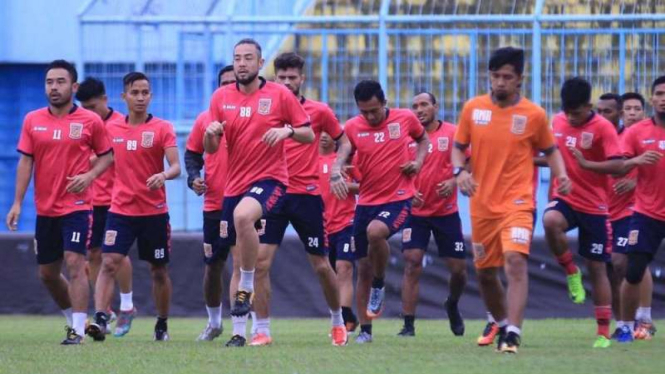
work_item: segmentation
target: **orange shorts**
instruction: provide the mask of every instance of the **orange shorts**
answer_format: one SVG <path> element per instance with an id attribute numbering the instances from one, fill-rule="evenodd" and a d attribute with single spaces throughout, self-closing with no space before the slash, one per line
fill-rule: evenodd
<path id="1" fill-rule="evenodd" d="M 487 218 L 471 217 L 472 231 L 472 250 L 475 267 L 479 269 L 483 268 L 500 267 L 504 266 L 504 253 L 510 251 L 522 253 L 528 256 L 530 252 L 530 244 L 532 236 L 533 224 L 533 213 L 529 211 L 516 211 L 499 218 Z"/>

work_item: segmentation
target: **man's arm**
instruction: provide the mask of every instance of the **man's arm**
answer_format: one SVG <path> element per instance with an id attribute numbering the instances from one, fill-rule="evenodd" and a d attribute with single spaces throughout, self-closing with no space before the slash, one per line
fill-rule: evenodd
<path id="1" fill-rule="evenodd" d="M 659 162 L 659 161 L 663 156 L 663 154 L 657 151 L 650 150 L 643 153 L 638 156 L 625 160 L 624 161 L 619 171 L 613 174 L 618 177 L 623 176 L 627 174 L 635 168 L 642 165 L 653 165 Z"/>
<path id="2" fill-rule="evenodd" d="M 549 166 L 547 159 L 547 157 L 542 155 L 537 156 L 533 157 L 533 162 L 535 166 L 541 167 L 545 167 Z"/>
<path id="3" fill-rule="evenodd" d="M 67 178 L 69 182 L 66 187 L 67 192 L 72 193 L 80 193 L 86 189 L 92 182 L 96 178 L 108 168 L 113 162 L 113 156 L 112 149 L 103 155 L 98 156 L 92 168 L 88 172 Z"/>
<path id="4" fill-rule="evenodd" d="M 168 169 L 162 172 L 153 175 L 146 181 L 146 185 L 149 189 L 154 190 L 160 188 L 164 185 L 165 181 L 177 178 L 181 174 L 181 170 L 177 147 L 170 147 L 165 149 L 165 156 L 169 165 Z"/>
<path id="5" fill-rule="evenodd" d="M 467 158 L 465 152 L 468 147 L 468 144 L 462 144 L 454 141 L 454 146 L 451 153 L 451 161 L 454 168 L 460 168 L 461 170 L 455 177 L 456 184 L 463 195 L 471 197 L 475 194 L 478 184 L 474 179 L 467 167 Z"/>
<path id="6" fill-rule="evenodd" d="M 187 149 L 184 156 L 185 163 L 187 175 L 188 175 L 187 182 L 188 187 L 193 190 L 200 195 L 201 179 L 200 173 L 204 166 L 204 161 L 203 154 L 197 153 Z M 197 182 L 196 186 L 193 185 L 196 180 Z"/>
<path id="7" fill-rule="evenodd" d="M 34 161 L 32 157 L 22 153 L 17 167 L 16 180 L 15 195 L 13 204 L 6 218 L 6 224 L 9 230 L 16 231 L 18 227 L 17 226 L 21 211 L 21 206 L 26 192 L 30 183 Z"/>
<path id="8" fill-rule="evenodd" d="M 331 190 L 336 197 L 340 199 L 345 199 L 349 191 L 349 188 L 347 184 L 344 180 L 342 169 L 354 149 L 350 141 L 345 143 L 340 143 L 337 153 L 337 158 L 331 169 L 330 182 Z"/>
<path id="9" fill-rule="evenodd" d="M 548 166 L 550 167 L 552 175 L 557 179 L 558 185 L 558 192 L 562 195 L 566 195 L 571 192 L 572 187 L 572 183 L 567 175 L 564 162 L 560 152 L 556 147 L 553 147 L 548 150 L 544 151 Z"/>
<path id="10" fill-rule="evenodd" d="M 223 136 L 225 122 L 220 123 L 217 121 L 213 121 L 206 129 L 203 142 L 205 152 L 211 154 L 216 153 L 219 148 L 221 140 L 221 136 Z"/>
<path id="11" fill-rule="evenodd" d="M 624 160 L 620 158 L 616 158 L 603 161 L 592 161 L 585 159 L 581 151 L 574 147 L 568 147 L 569 151 L 573 154 L 581 168 L 601 174 L 617 174 L 621 172 L 624 168 Z"/>
<path id="12" fill-rule="evenodd" d="M 400 166 L 403 173 L 407 175 L 412 175 L 418 173 L 421 169 L 428 152 L 428 149 L 430 145 L 429 137 L 426 131 L 423 131 L 422 135 L 418 138 L 414 139 L 417 143 L 416 158 L 412 161 Z"/>

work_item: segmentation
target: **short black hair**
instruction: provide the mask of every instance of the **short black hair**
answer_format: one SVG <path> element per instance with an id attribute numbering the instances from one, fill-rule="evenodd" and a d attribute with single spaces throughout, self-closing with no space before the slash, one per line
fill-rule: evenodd
<path id="1" fill-rule="evenodd" d="M 651 93 L 653 94 L 655 90 L 655 87 L 661 84 L 665 84 L 665 76 L 661 76 L 657 78 L 656 78 L 653 83 L 651 89 Z"/>
<path id="2" fill-rule="evenodd" d="M 524 60 L 524 50 L 520 48 L 510 47 L 503 47 L 494 51 L 490 57 L 489 62 L 489 71 L 496 71 L 505 65 L 511 65 L 517 74 L 521 76 L 523 74 L 525 61 Z"/>
<path id="3" fill-rule="evenodd" d="M 72 83 L 76 83 L 78 79 L 78 74 L 75 65 L 67 61 L 62 59 L 52 61 L 45 70 L 46 75 L 50 70 L 54 69 L 58 69 L 58 68 L 66 70 L 69 74 L 72 81 Z"/>
<path id="4" fill-rule="evenodd" d="M 139 72 L 130 72 L 123 77 L 123 86 L 125 90 L 135 82 L 141 80 L 145 80 L 149 82 L 151 82 L 150 81 L 147 76 L 143 73 Z"/>
<path id="5" fill-rule="evenodd" d="M 417 94 L 413 96 L 417 96 L 423 94 L 429 95 L 428 96 L 432 105 L 436 105 L 437 101 L 436 97 L 430 92 L 425 90 L 416 90 Z"/>
<path id="6" fill-rule="evenodd" d="M 565 81 L 561 89 L 561 98 L 563 110 L 574 110 L 586 104 L 590 104 L 591 98 L 591 93 L 592 89 L 590 83 L 581 77 L 575 77 Z"/>
<path id="7" fill-rule="evenodd" d="M 292 68 L 295 68 L 302 72 L 305 62 L 304 58 L 297 54 L 293 52 L 286 52 L 281 54 L 275 59 L 273 64 L 276 73 L 279 70 L 284 70 Z"/>
<path id="8" fill-rule="evenodd" d="M 75 96 L 77 100 L 82 102 L 87 101 L 91 99 L 101 97 L 106 94 L 105 87 L 104 83 L 100 80 L 96 78 L 92 77 L 88 77 L 80 84 Z"/>
<path id="9" fill-rule="evenodd" d="M 257 50 L 258 54 L 258 57 L 261 58 L 262 54 L 262 49 L 260 45 L 257 41 L 252 38 L 244 38 L 239 41 L 235 44 L 234 49 L 234 51 L 237 46 L 244 44 L 250 44 L 255 46 Z"/>
<path id="10" fill-rule="evenodd" d="M 385 95 L 383 90 L 379 82 L 372 80 L 363 80 L 355 86 L 354 92 L 354 96 L 356 103 L 369 101 L 375 96 L 381 103 L 385 103 Z"/>
<path id="11" fill-rule="evenodd" d="M 622 104 L 628 100 L 639 100 L 643 108 L 645 108 L 646 104 L 644 97 L 640 94 L 636 92 L 628 92 L 621 95 Z"/>
<path id="12" fill-rule="evenodd" d="M 598 98 L 601 100 L 614 100 L 616 103 L 618 109 L 621 110 L 622 108 L 623 101 L 621 96 L 617 94 L 613 93 L 604 93 Z"/>
<path id="13" fill-rule="evenodd" d="M 225 65 L 218 73 L 218 86 L 221 85 L 223 73 L 224 74 L 228 72 L 233 72 L 233 65 Z"/>

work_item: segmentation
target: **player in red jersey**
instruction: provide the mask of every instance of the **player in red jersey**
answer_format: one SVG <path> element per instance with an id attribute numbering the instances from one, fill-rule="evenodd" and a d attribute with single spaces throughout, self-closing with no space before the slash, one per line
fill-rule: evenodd
<path id="1" fill-rule="evenodd" d="M 344 129 L 351 143 L 341 145 L 338 151 L 338 157 L 330 176 L 331 189 L 339 199 L 347 199 L 348 187 L 342 175 L 342 169 L 351 153 L 357 151 L 357 168 L 362 177 L 360 184 L 359 198 L 354 220 L 353 234 L 358 264 L 358 281 L 356 291 L 358 295 L 358 311 L 361 323 L 361 331 L 356 339 L 357 343 L 368 343 L 372 341 L 371 320 L 379 317 L 384 307 L 385 291 L 384 278 L 390 252 L 388 239 L 403 228 L 411 211 L 411 201 L 414 195 L 413 176 L 420 171 L 430 143 L 428 135 L 411 110 L 387 108 L 384 93 L 378 81 L 364 80 L 357 84 L 354 91 L 354 96 L 361 114 L 347 121 Z M 415 160 L 411 156 L 408 148 L 413 139 L 418 143 Z"/>
<path id="2" fill-rule="evenodd" d="M 232 316 L 245 317 L 250 311 L 254 290 L 254 275 L 260 241 L 254 225 L 264 216 L 280 213 L 289 182 L 283 140 L 290 137 L 297 142 L 310 143 L 314 140 L 314 134 L 310 126 L 309 118 L 296 97 L 283 85 L 267 81 L 258 75 L 263 63 L 260 45 L 252 39 L 243 39 L 237 43 L 234 49 L 234 71 L 237 80 L 236 85 L 223 86 L 215 92 L 210 102 L 210 114 L 213 121 L 208 127 L 203 140 L 206 153 L 216 153 L 223 135 L 226 141 L 228 152 L 228 175 L 223 204 L 220 234 L 223 244 L 232 247 L 238 244 L 241 261 L 240 280 L 231 312 Z M 239 334 L 234 334 L 228 346 L 244 346 L 246 338 Z"/>
<path id="3" fill-rule="evenodd" d="M 76 68 L 65 60 L 55 60 L 46 68 L 45 87 L 48 106 L 31 112 L 26 115 L 17 149 L 21 154 L 17 170 L 14 202 L 6 218 L 6 224 L 10 230 L 16 230 L 23 200 L 34 170 L 35 202 L 37 213 L 34 244 L 40 279 L 67 319 L 67 335 L 62 345 L 80 344 L 83 339 L 88 307 L 89 288 L 85 257 L 89 238 L 92 194 L 87 187 L 114 161 L 102 119 L 94 113 L 73 104 L 73 95 L 78 87 Z M 93 152 L 98 158 L 94 167 L 90 168 L 89 157 Z M 61 275 L 63 259 L 68 271 L 69 279 Z"/>
<path id="4" fill-rule="evenodd" d="M 622 318 L 625 322 L 617 339 L 621 342 L 629 342 L 633 340 L 634 320 L 641 297 L 639 282 L 643 282 L 643 276 L 665 238 L 665 173 L 661 172 L 665 169 L 665 100 L 665 76 L 661 76 L 652 83 L 652 95 L 651 102 L 654 112 L 654 117 L 634 124 L 626 132 L 623 143 L 626 156 L 633 158 L 626 162 L 626 169 L 637 166 L 637 186 L 635 192 L 635 200 L 634 213 L 631 220 L 628 238 L 628 261 L 625 280 L 622 285 L 621 296 Z M 634 337 L 640 339 L 650 339 L 650 323 L 642 322 L 634 333 Z"/>
<path id="5" fill-rule="evenodd" d="M 450 272 L 449 285 L 449 295 L 444 304 L 449 318 L 451 331 L 457 336 L 464 335 L 464 322 L 457 305 L 466 284 L 466 249 L 457 204 L 457 191 L 455 179 L 452 174 L 451 153 L 456 126 L 437 119 L 439 107 L 433 94 L 423 91 L 413 98 L 412 110 L 426 131 L 431 142 L 428 152 L 420 173 L 416 176 L 414 182 L 416 191 L 410 218 L 402 233 L 402 248 L 405 264 L 402 286 L 402 313 L 405 323 L 398 336 L 415 336 L 415 314 L 418 297 L 420 276 L 425 252 L 429 246 L 430 238 L 433 234 L 438 250 L 439 257 L 443 257 Z"/>
<path id="6" fill-rule="evenodd" d="M 123 78 L 123 98 L 127 104 L 128 115 L 107 125 L 108 134 L 113 146 L 115 157 L 115 175 L 111 206 L 108 214 L 102 251 L 102 267 L 95 290 L 95 321 L 88 326 L 87 334 L 97 341 L 103 341 L 108 318 L 105 307 L 110 303 L 113 293 L 115 275 L 134 242 L 138 241 L 139 259 L 149 262 L 157 315 L 157 320 L 154 330 L 154 341 L 169 340 L 167 323 L 172 289 L 167 265 L 170 257 L 170 227 L 165 187 L 165 181 L 177 178 L 180 174 L 180 165 L 174 129 L 172 124 L 149 114 L 148 110 L 152 96 L 150 81 L 143 73 L 131 72 Z M 170 167 L 164 171 L 164 158 Z"/>
<path id="7" fill-rule="evenodd" d="M 94 291 L 101 264 L 102 253 L 101 248 L 107 214 L 111 204 L 111 197 L 114 175 L 114 166 L 113 164 L 91 184 L 92 196 L 93 215 L 92 229 L 88 254 L 88 266 L 90 282 L 93 291 Z M 90 110 L 98 114 L 106 124 L 114 120 L 125 118 L 122 114 L 109 107 L 105 89 L 104 83 L 96 78 L 88 77 L 80 84 L 75 96 L 83 108 Z M 132 283 L 132 268 L 130 258 L 125 256 L 116 277 L 120 291 L 120 317 L 115 329 L 115 336 L 123 336 L 128 332 L 131 325 L 131 320 L 135 313 L 133 304 Z M 116 320 L 116 315 L 109 306 L 110 323 Z M 90 160 L 93 167 L 97 159 L 94 155 Z"/>
<path id="8" fill-rule="evenodd" d="M 220 229 L 222 200 L 224 193 L 224 186 L 226 179 L 227 153 L 224 142 L 219 151 L 213 154 L 204 154 L 203 139 L 206 127 L 211 123 L 208 109 L 198 115 L 187 140 L 186 150 L 184 158 L 188 177 L 188 187 L 200 196 L 205 195 L 203 211 L 203 258 L 205 265 L 203 284 L 203 290 L 209 322 L 196 340 L 203 341 L 211 341 L 222 334 L 222 273 L 230 248 L 221 246 L 219 233 Z M 218 87 L 235 83 L 235 76 L 233 72 L 233 66 L 229 65 L 220 70 L 218 77 Z M 230 286 L 232 295 L 237 284 L 237 279 L 232 278 Z M 205 164 L 205 176 L 201 178 L 201 171 Z M 237 273 L 234 265 L 234 275 Z"/>
<path id="9" fill-rule="evenodd" d="M 638 122 L 642 121 L 645 117 L 645 105 L 646 103 L 644 98 L 641 94 L 634 92 L 628 92 L 621 95 L 622 109 L 622 119 L 623 125 L 627 128 Z"/>
<path id="10" fill-rule="evenodd" d="M 330 189 L 329 181 L 331 172 L 337 157 L 337 144 L 331 136 L 322 131 L 319 142 L 319 175 L 321 195 L 324 202 L 326 231 L 328 236 L 329 256 L 335 271 L 340 294 L 340 302 L 342 310 L 342 315 L 347 331 L 352 333 L 357 328 L 359 321 L 352 308 L 354 294 L 353 275 L 355 260 L 355 247 L 352 241 L 353 221 L 356 205 L 356 196 L 358 192 L 360 178 L 354 167 L 349 164 L 346 182 L 350 192 L 345 200 L 337 199 Z"/>
<path id="11" fill-rule="evenodd" d="M 331 314 L 332 324 L 331 337 L 335 346 L 345 345 L 347 341 L 347 334 L 343 319 L 335 273 L 328 259 L 327 237 L 325 232 L 323 202 L 319 185 L 318 162 L 318 139 L 323 130 L 341 143 L 348 142 L 332 110 L 325 104 L 306 98 L 299 91 L 304 81 L 303 71 L 305 60 L 294 53 L 290 52 L 278 55 L 274 62 L 275 80 L 289 89 L 301 103 L 311 122 L 311 128 L 317 138 L 315 142 L 304 144 L 288 139 L 284 141 L 284 147 L 289 177 L 289 182 L 281 211 L 267 217 L 261 233 L 256 276 L 256 290 L 254 304 L 256 319 L 254 323 L 255 330 L 250 346 L 270 345 L 272 341 L 270 328 L 269 307 L 271 289 L 270 285 L 269 270 L 278 247 L 281 243 L 288 225 L 292 224 L 302 243 L 321 286 Z"/>
<path id="12" fill-rule="evenodd" d="M 565 197 L 555 192 L 542 219 L 549 247 L 567 274 L 569 294 L 574 303 L 582 304 L 585 299 L 585 292 L 581 280 L 581 271 L 574 263 L 572 254 L 568 247 L 566 232 L 578 228 L 579 232 L 579 253 L 585 260 L 591 279 L 597 324 L 597 339 L 593 346 L 597 348 L 607 348 L 610 344 L 609 326 L 611 317 L 611 289 L 605 266 L 611 261 L 611 227 L 608 218 L 608 199 L 607 194 L 608 174 L 618 173 L 623 166 L 622 154 L 616 131 L 611 123 L 592 111 L 591 99 L 591 84 L 580 78 L 573 78 L 564 82 L 561 92 L 563 112 L 556 115 L 553 121 L 553 129 L 558 147 L 563 150 L 562 155 L 573 186 L 573 192 Z"/>

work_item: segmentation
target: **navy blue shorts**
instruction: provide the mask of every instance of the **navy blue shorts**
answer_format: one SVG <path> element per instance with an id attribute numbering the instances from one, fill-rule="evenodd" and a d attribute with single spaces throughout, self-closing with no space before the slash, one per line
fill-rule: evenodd
<path id="1" fill-rule="evenodd" d="M 377 220 L 386 224 L 390 231 L 388 238 L 389 238 L 401 229 L 406 224 L 410 214 L 411 208 L 411 199 L 372 206 L 357 205 L 355 215 L 353 229 L 353 236 L 356 253 L 356 259 L 361 259 L 367 256 L 368 246 L 367 229 L 369 225 L 373 220 Z"/>
<path id="2" fill-rule="evenodd" d="M 440 257 L 444 257 L 464 259 L 466 255 L 466 248 L 462 231 L 461 220 L 458 212 L 456 212 L 445 216 L 423 217 L 411 215 L 402 232 L 402 251 L 406 250 L 415 249 L 425 251 L 429 246 L 431 234 L 433 235 L 438 249 L 438 253 Z"/>
<path id="3" fill-rule="evenodd" d="M 545 213 L 552 210 L 560 212 L 564 217 L 568 224 L 567 231 L 579 228 L 579 244 L 578 253 L 585 258 L 594 261 L 607 262 L 611 261 L 611 226 L 606 215 L 597 215 L 584 213 L 576 211 L 567 203 L 560 199 L 554 199 L 549 203 Z"/>
<path id="4" fill-rule="evenodd" d="M 229 248 L 236 245 L 236 234 L 233 215 L 236 207 L 244 197 L 249 197 L 253 198 L 259 202 L 262 208 L 264 217 L 268 215 L 280 212 L 282 206 L 285 199 L 286 192 L 286 187 L 281 183 L 275 180 L 270 179 L 256 182 L 244 194 L 233 196 L 225 196 L 223 200 L 219 234 L 221 239 L 221 245 Z M 256 223 L 255 227 L 262 232 L 266 222 L 262 219 Z"/>
<path id="5" fill-rule="evenodd" d="M 331 262 L 340 261 L 345 261 L 354 262 L 356 258 L 355 253 L 355 246 L 353 242 L 353 226 L 351 225 L 335 233 L 328 235 L 328 243 L 330 251 Z"/>
<path id="6" fill-rule="evenodd" d="M 117 253 L 126 256 L 134 242 L 137 241 L 139 255 L 139 259 L 155 265 L 167 264 L 169 262 L 171 246 L 170 238 L 171 234 L 171 230 L 168 213 L 146 216 L 128 216 L 109 212 L 107 218 L 107 222 L 104 241 L 102 248 L 102 253 Z"/>
<path id="7" fill-rule="evenodd" d="M 292 224 L 305 248 L 306 252 L 310 254 L 323 256 L 327 254 L 328 247 L 327 238 L 324 228 L 324 208 L 321 196 L 302 194 L 293 194 L 287 193 L 279 212 L 271 212 L 265 216 L 265 225 L 263 225 L 263 231 L 260 236 L 260 242 L 263 244 L 273 244 L 280 245 L 283 239 L 288 223 Z"/>
<path id="8" fill-rule="evenodd" d="M 655 256 L 665 237 L 665 221 L 655 219 L 640 213 L 634 211 L 630 224 L 630 229 L 628 237 L 628 248 L 627 253 L 646 253 L 651 254 L 652 259 Z"/>
<path id="9" fill-rule="evenodd" d="M 85 255 L 88 247 L 92 222 L 91 211 L 81 211 L 73 212 L 63 216 L 53 217 L 37 215 L 36 222 L 34 248 L 38 264 L 45 265 L 53 263 L 63 258 L 65 250 Z"/>
<path id="10" fill-rule="evenodd" d="M 203 212 L 203 259 L 206 264 L 212 264 L 220 261 L 224 262 L 227 260 L 230 249 L 231 248 L 222 246 L 220 235 L 222 210 L 216 210 L 218 211 Z"/>
<path id="11" fill-rule="evenodd" d="M 107 217 L 107 214 L 111 206 L 93 206 L 92 221 L 92 229 L 90 241 L 89 249 L 100 249 L 102 246 Z"/>
<path id="12" fill-rule="evenodd" d="M 612 249 L 612 253 L 626 254 L 628 247 L 628 239 L 630 228 L 631 216 L 628 216 L 621 219 L 611 222 L 612 232 L 612 242 L 613 244 Z"/>

